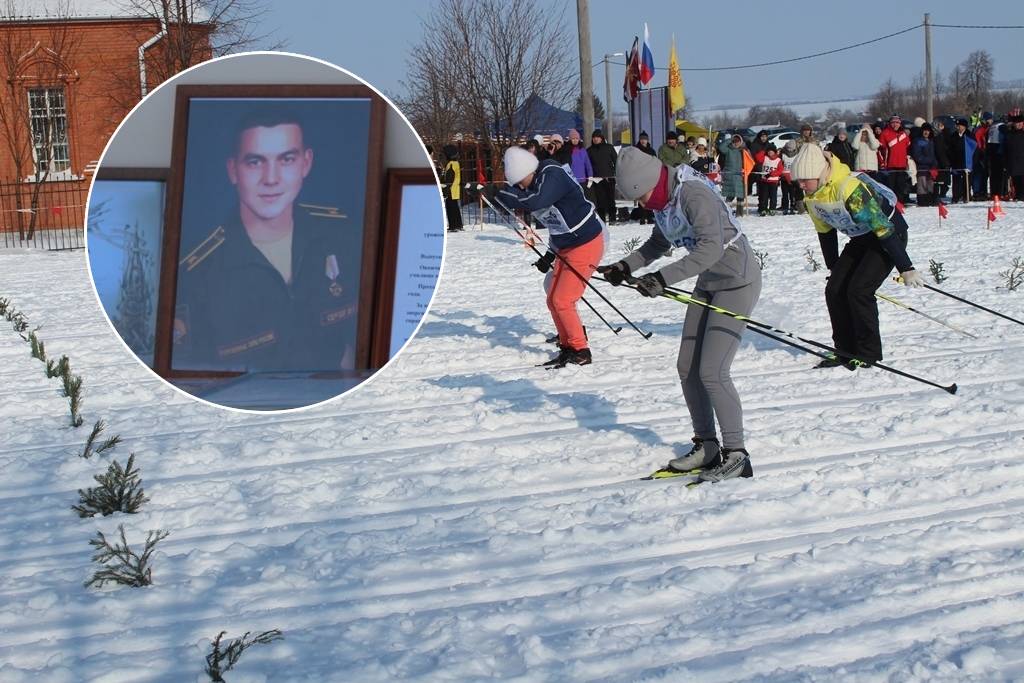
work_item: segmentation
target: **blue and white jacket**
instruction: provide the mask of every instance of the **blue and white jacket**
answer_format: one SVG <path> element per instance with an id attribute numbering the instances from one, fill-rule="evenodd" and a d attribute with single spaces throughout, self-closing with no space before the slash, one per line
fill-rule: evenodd
<path id="1" fill-rule="evenodd" d="M 528 211 L 545 226 L 549 234 L 549 245 L 558 252 L 585 244 L 602 234 L 603 224 L 596 214 L 595 205 L 585 197 L 582 187 L 565 167 L 552 160 L 545 160 L 540 162 L 532 182 L 526 191 L 513 184 L 501 189 L 496 196 L 508 209 L 522 209 Z"/>

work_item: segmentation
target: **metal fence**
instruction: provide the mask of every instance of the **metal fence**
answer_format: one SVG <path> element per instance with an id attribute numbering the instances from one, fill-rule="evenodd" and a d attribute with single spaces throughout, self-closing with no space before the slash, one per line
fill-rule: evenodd
<path id="1" fill-rule="evenodd" d="M 0 183 L 0 248 L 23 247 L 50 250 L 84 249 L 85 204 L 89 186 L 86 180 L 38 182 Z"/>

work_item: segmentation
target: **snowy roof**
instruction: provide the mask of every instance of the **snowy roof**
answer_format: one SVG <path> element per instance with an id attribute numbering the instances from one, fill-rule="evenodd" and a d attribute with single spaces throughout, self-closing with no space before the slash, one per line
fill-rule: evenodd
<path id="1" fill-rule="evenodd" d="M 6 4 L 0 12 L 0 21 L 13 19 L 30 20 L 60 19 L 148 18 L 160 17 L 159 5 L 152 0 L 71 0 L 66 4 L 52 0 L 14 0 L 10 4 L 14 12 L 9 12 Z M 184 3 L 193 14 L 195 21 L 209 21 L 209 11 L 196 0 Z"/>

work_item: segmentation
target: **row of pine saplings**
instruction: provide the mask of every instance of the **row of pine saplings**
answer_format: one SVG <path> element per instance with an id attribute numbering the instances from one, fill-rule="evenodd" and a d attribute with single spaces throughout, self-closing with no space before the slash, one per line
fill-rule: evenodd
<path id="1" fill-rule="evenodd" d="M 123 524 L 118 525 L 118 539 L 108 539 L 101 530 L 89 543 L 95 550 L 92 560 L 100 566 L 86 583 L 86 587 L 102 587 L 108 583 L 132 587 L 144 587 L 152 584 L 151 559 L 158 543 L 170 534 L 165 530 L 148 531 L 142 552 L 137 552 L 128 545 Z M 136 514 L 149 499 L 145 494 L 141 477 L 132 453 L 123 467 L 116 459 L 110 462 L 106 472 L 94 476 L 97 486 L 78 490 L 79 500 L 71 509 L 82 518 L 111 515 L 115 513 Z M 47 357 L 44 342 L 38 336 L 39 327 L 29 330 L 30 325 L 26 315 L 14 307 L 9 299 L 0 297 L 0 315 L 10 322 L 14 330 L 30 347 L 30 355 L 44 364 L 46 378 L 59 378 L 61 395 L 68 399 L 72 427 L 81 427 L 84 421 L 81 415 L 83 390 L 81 377 L 71 372 L 69 358 L 65 355 L 55 362 Z M 205 671 L 214 683 L 224 681 L 222 675 L 233 668 L 244 651 L 254 645 L 269 643 L 284 637 L 280 631 L 275 629 L 258 633 L 247 632 L 239 638 L 223 641 L 226 631 L 219 633 L 211 643 L 211 650 L 206 659 Z M 111 453 L 121 442 L 119 434 L 103 439 L 106 423 L 101 419 L 95 422 L 82 450 L 77 456 L 84 459 Z"/>

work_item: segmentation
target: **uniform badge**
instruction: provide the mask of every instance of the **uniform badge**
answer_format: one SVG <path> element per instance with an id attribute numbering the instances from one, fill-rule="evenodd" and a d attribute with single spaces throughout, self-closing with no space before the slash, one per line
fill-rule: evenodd
<path id="1" fill-rule="evenodd" d="M 327 278 L 331 280 L 328 290 L 333 297 L 340 297 L 343 292 L 343 287 L 337 280 L 340 274 L 340 270 L 336 256 L 331 254 L 326 257 L 325 273 Z"/>

